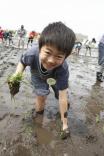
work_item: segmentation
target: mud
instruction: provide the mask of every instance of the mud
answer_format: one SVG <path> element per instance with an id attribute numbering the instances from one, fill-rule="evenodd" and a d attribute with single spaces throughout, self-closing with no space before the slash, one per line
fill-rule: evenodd
<path id="1" fill-rule="evenodd" d="M 80 55 L 72 54 L 68 59 L 68 64 L 70 58 L 70 71 L 71 69 L 69 85 L 70 87 L 69 92 L 70 104 L 71 106 L 68 113 L 68 119 L 71 135 L 67 140 L 61 140 L 59 136 L 60 126 L 60 120 L 57 115 L 59 111 L 57 99 L 55 101 L 54 96 L 52 90 L 47 100 L 47 103 L 43 117 L 41 115 L 34 119 L 32 117 L 32 110 L 34 107 L 34 99 L 35 95 L 32 91 L 32 87 L 30 83 L 30 78 L 29 69 L 27 68 L 25 72 L 25 81 L 28 83 L 22 83 L 21 85 L 20 92 L 16 95 L 14 100 L 11 99 L 7 82 L 7 77 L 14 72 L 18 61 L 23 52 L 24 51 L 14 48 L 10 48 L 4 47 L 0 44 L 0 156 L 84 156 L 104 156 L 104 83 L 100 83 L 96 82 L 96 71 L 98 70 L 97 61 L 97 49 L 92 50 L 92 56 L 87 55 L 86 57 L 84 48 L 81 50 Z"/>

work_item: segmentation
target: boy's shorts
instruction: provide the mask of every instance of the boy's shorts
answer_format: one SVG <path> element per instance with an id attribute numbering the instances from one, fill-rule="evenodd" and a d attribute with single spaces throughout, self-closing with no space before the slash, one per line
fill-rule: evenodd
<path id="1" fill-rule="evenodd" d="M 36 94 L 36 95 L 41 96 L 47 96 L 50 92 L 49 86 L 46 81 L 41 79 L 39 76 L 35 75 L 36 76 L 32 75 L 31 76 L 31 80 L 33 88 L 33 92 L 37 93 Z M 58 90 L 55 84 L 53 87 L 52 85 L 52 88 L 54 92 L 56 98 L 58 99 Z"/>

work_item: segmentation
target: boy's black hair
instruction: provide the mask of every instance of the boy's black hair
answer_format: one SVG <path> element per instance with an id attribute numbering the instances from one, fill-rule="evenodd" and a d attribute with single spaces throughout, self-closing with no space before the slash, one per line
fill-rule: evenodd
<path id="1" fill-rule="evenodd" d="M 66 55 L 66 57 L 70 55 L 72 50 L 75 43 L 76 37 L 74 32 L 64 24 L 61 22 L 56 22 L 51 24 L 50 24 L 46 27 L 45 27 L 40 36 L 39 41 L 39 48 L 40 50 L 42 46 L 46 45 L 50 45 L 55 47 L 60 51 L 64 52 L 62 53 Z"/>

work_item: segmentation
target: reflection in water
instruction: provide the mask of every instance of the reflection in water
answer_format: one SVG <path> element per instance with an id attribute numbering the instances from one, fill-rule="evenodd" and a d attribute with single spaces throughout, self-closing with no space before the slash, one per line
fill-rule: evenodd
<path id="1" fill-rule="evenodd" d="M 34 130 L 36 133 L 38 144 L 47 144 L 51 143 L 54 139 L 54 135 L 53 135 L 52 131 L 51 131 L 48 129 L 42 126 L 44 126 L 43 119 L 43 117 L 41 116 L 39 116 L 35 119 L 34 124 Z"/>
<path id="2" fill-rule="evenodd" d="M 103 98 L 104 88 L 101 86 L 102 84 L 98 82 L 97 81 L 94 85 L 93 84 L 90 92 L 90 95 L 87 100 L 87 106 L 86 104 L 87 113 L 91 115 L 93 117 L 95 117 L 98 113 L 99 115 L 101 114 L 99 113 L 104 111 L 104 105 Z"/>
<path id="3" fill-rule="evenodd" d="M 71 133 L 72 134 L 81 136 L 85 136 L 88 132 L 88 129 L 86 123 L 86 117 L 84 113 L 83 112 L 79 113 L 78 114 L 71 109 L 70 109 L 68 113 L 69 121 L 69 125 Z"/>
<path id="4" fill-rule="evenodd" d="M 41 127 L 37 125 L 36 125 L 35 129 L 37 136 L 37 140 L 39 144 L 49 144 L 53 139 L 53 137 L 52 133 Z"/>
<path id="5" fill-rule="evenodd" d="M 45 117 L 45 119 L 42 115 L 38 115 L 36 118 L 32 119 L 30 116 L 30 115 L 31 114 L 27 115 L 23 121 L 24 122 L 25 132 L 27 136 L 31 136 L 36 138 L 37 142 L 38 145 L 43 144 L 48 144 L 53 145 L 53 142 L 55 142 L 54 138 L 55 140 L 55 137 L 53 133 L 54 125 L 53 123 L 52 125 L 53 127 L 52 128 L 48 128 L 50 127 L 49 121 L 51 124 L 50 120 L 47 120 L 49 119 Z"/>

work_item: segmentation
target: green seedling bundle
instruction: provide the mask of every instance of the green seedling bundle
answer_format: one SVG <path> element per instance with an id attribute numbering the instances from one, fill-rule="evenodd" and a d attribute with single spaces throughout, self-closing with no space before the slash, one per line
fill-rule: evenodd
<path id="1" fill-rule="evenodd" d="M 20 84 L 21 80 L 22 82 L 23 76 L 21 73 L 16 74 L 18 75 L 12 75 L 8 77 L 7 81 L 9 86 L 11 97 L 13 97 L 19 92 Z"/>

